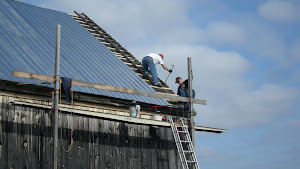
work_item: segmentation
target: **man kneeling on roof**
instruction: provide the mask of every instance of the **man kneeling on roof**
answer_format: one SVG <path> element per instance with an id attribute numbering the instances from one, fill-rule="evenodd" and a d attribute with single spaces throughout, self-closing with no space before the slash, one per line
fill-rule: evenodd
<path id="1" fill-rule="evenodd" d="M 177 77 L 175 83 L 178 83 L 179 84 L 178 88 L 177 95 L 184 97 L 189 97 L 188 79 L 187 78 L 184 82 L 181 77 Z M 189 103 L 186 103 L 184 107 L 184 111 L 187 112 L 185 111 L 189 111 Z M 193 89 L 192 95 L 193 93 L 193 98 L 195 98 L 195 92 Z"/>
<path id="2" fill-rule="evenodd" d="M 155 86 L 162 87 L 158 82 L 157 73 L 155 65 L 160 64 L 161 64 L 162 67 L 169 72 L 172 73 L 172 70 L 168 69 L 165 65 L 163 61 L 164 56 L 161 54 L 160 54 L 151 53 L 144 57 L 142 61 L 144 69 L 144 77 L 145 79 L 149 79 L 149 71 L 151 72 L 153 79 L 153 85 Z"/>

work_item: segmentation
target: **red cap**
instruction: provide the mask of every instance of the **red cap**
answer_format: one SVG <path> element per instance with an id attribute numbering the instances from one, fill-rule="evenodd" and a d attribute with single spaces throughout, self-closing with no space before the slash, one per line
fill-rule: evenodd
<path id="1" fill-rule="evenodd" d="M 158 54 L 160 55 L 163 60 L 164 58 L 163 54 Z"/>

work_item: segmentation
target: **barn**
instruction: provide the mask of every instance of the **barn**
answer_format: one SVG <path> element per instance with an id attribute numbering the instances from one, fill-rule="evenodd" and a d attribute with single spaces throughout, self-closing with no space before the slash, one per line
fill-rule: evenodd
<path id="1" fill-rule="evenodd" d="M 172 96 L 176 96 L 172 90 L 160 79 L 161 88 L 151 85 L 150 79 L 143 79 L 142 72 L 142 65 L 135 57 L 99 26 L 83 13 L 68 14 L 63 12 L 47 9 L 12 0 L 0 0 L 0 55 L 1 61 L 0 82 L 0 168 L 17 169 L 39 169 L 54 168 L 54 137 L 53 133 L 54 117 L 53 99 L 54 87 L 53 80 L 55 60 L 56 26 L 61 24 L 60 59 L 60 77 L 75 79 L 79 82 L 108 85 L 152 93 L 158 93 Z M 57 168 L 122 168 L 173 169 L 182 167 L 172 132 L 168 121 L 157 121 L 152 118 L 170 116 L 174 118 L 185 118 L 182 103 L 159 98 L 118 92 L 79 85 L 70 85 L 71 102 L 61 87 L 60 92 L 58 120 Z M 195 126 L 195 131 L 202 131 L 219 133 L 226 132 L 226 130 L 199 126 Z M 129 110 L 131 106 L 140 106 L 140 117 L 133 117 Z"/>

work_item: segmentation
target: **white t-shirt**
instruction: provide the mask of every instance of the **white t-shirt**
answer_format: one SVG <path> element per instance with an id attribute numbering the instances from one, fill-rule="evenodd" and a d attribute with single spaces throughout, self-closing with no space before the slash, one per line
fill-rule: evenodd
<path id="1" fill-rule="evenodd" d="M 164 64 L 164 63 L 160 55 L 159 54 L 151 53 L 146 56 L 149 56 L 153 58 L 153 61 L 155 65 L 158 64 Z"/>

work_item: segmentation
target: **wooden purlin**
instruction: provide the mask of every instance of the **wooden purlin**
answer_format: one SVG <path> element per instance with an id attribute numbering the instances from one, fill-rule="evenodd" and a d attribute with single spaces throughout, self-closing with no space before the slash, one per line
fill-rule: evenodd
<path id="1" fill-rule="evenodd" d="M 87 16 L 84 13 L 80 14 L 75 11 L 74 12 L 78 15 L 71 15 L 72 17 L 88 30 L 93 35 L 99 40 L 118 57 L 126 64 L 136 73 L 142 78 L 143 71 L 143 67 L 141 63 L 127 50 L 121 45 L 105 31 L 99 26 L 95 23 Z M 162 88 L 157 87 L 152 85 L 149 80 L 145 79 L 144 79 L 147 84 L 149 85 L 157 92 L 173 94 L 175 93 L 160 79 L 159 80 L 163 86 Z"/>

